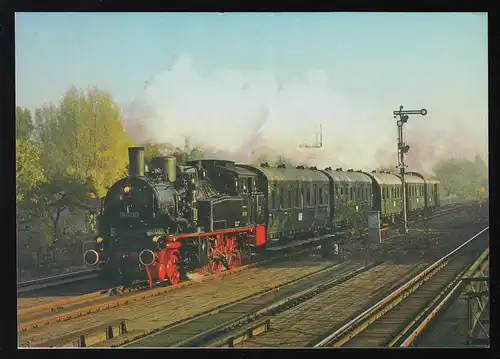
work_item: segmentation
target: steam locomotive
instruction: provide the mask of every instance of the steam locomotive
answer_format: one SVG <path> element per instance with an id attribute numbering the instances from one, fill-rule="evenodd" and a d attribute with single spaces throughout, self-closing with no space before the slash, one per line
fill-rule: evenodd
<path id="1" fill-rule="evenodd" d="M 250 253 L 260 253 L 297 240 L 341 232 L 350 224 L 350 217 L 346 215 L 346 208 L 363 214 L 365 210 L 377 210 L 385 222 L 398 222 L 405 193 L 407 209 L 410 216 L 433 212 L 440 204 L 438 187 L 440 182 L 426 179 L 420 174 L 412 172 L 405 176 L 405 189 L 399 176 L 391 173 L 366 172 L 328 168 L 321 170 L 299 166 L 295 168 L 244 165 L 224 160 L 205 160 L 188 162 L 185 166 L 178 165 L 175 158 L 170 156 L 152 158 L 150 169 L 146 170 L 143 147 L 130 147 L 129 152 L 129 175 L 113 184 L 101 203 L 94 248 L 85 252 L 85 262 L 89 265 L 99 265 L 101 273 L 126 284 L 145 279 L 151 287 L 156 283 L 176 284 L 190 272 L 214 273 L 241 265 L 242 257 Z M 321 244 L 326 248 L 331 248 L 331 240 Z"/>

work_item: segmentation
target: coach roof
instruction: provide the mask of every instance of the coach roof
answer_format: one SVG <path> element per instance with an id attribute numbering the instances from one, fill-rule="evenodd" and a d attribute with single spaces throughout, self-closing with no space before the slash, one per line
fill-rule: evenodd
<path id="1" fill-rule="evenodd" d="M 268 181 L 292 181 L 315 182 L 329 182 L 328 178 L 325 174 L 318 170 L 313 170 L 305 168 L 304 169 L 288 168 L 266 167 L 262 167 L 246 165 L 238 165 L 242 167 L 259 172 L 266 177 Z"/>
<path id="2" fill-rule="evenodd" d="M 364 173 L 367 175 L 373 178 L 380 185 L 402 185 L 402 182 L 400 177 L 399 176 L 392 173 L 387 173 L 373 172 L 371 173 Z"/>

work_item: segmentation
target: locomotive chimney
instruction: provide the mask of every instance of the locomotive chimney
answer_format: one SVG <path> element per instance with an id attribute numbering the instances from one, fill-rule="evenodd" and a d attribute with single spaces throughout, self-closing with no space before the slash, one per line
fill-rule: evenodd
<path id="1" fill-rule="evenodd" d="M 129 157 L 129 175 L 132 176 L 143 177 L 145 169 L 144 154 L 144 147 L 128 147 Z"/>

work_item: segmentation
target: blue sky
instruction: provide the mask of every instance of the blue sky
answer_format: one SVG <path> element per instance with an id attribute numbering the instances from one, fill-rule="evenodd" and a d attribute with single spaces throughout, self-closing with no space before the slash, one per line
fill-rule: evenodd
<path id="1" fill-rule="evenodd" d="M 237 102 L 250 113 L 265 102 L 273 114 L 275 126 L 269 125 L 268 133 L 275 131 L 287 121 L 289 128 L 292 118 L 286 113 L 297 113 L 297 109 L 283 110 L 290 103 L 305 102 L 297 121 L 323 122 L 326 133 L 335 133 L 355 122 L 359 124 L 354 131 L 367 140 L 377 130 L 385 133 L 375 145 L 381 147 L 383 141 L 394 141 L 391 112 L 401 103 L 407 108 L 427 107 L 429 114 L 424 120 L 434 126 L 448 127 L 455 124 L 458 129 L 469 126 L 483 138 L 487 130 L 488 96 L 487 14 L 465 13 L 310 13 L 250 13 L 246 14 L 146 13 L 129 14 L 117 13 L 16 13 L 16 104 L 33 109 L 47 102 L 56 102 L 69 86 L 83 87 L 96 86 L 111 91 L 117 103 L 124 104 L 138 98 L 159 107 L 150 123 L 152 128 L 160 124 L 171 128 L 172 120 L 165 117 L 178 116 L 196 127 L 195 117 L 202 117 L 209 109 L 200 104 L 209 96 L 221 106 L 230 101 L 234 109 L 221 111 L 219 107 L 212 117 L 225 127 L 238 116 Z M 268 93 L 277 102 L 270 104 L 268 99 L 258 101 L 246 93 L 232 99 L 238 81 L 256 88 L 255 93 Z M 168 109 L 160 109 L 167 93 L 170 104 Z M 147 80 L 156 84 L 152 89 L 143 90 Z M 233 148 L 244 139 L 240 134 L 237 141 L 225 147 Z M 354 147 L 343 157 L 352 158 L 357 151 Z M 342 142 L 342 146 L 330 147 L 337 152 L 350 144 Z M 283 139 L 283 145 L 294 135 L 291 130 Z M 297 124 L 295 133 L 303 134 L 305 129 Z M 286 97 L 275 95 L 286 87 Z M 199 103 L 200 113 L 194 113 L 192 107 Z M 232 120 L 223 121 L 223 116 L 231 116 Z M 246 127 L 240 131 L 255 131 Z M 320 108 L 330 114 L 319 113 Z"/>

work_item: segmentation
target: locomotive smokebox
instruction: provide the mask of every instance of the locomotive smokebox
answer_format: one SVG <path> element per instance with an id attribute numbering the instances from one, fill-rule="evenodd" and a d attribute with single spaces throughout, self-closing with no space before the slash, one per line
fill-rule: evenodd
<path id="1" fill-rule="evenodd" d="M 143 177 L 145 172 L 144 151 L 144 147 L 129 147 L 128 152 L 129 150 L 129 176 Z"/>

